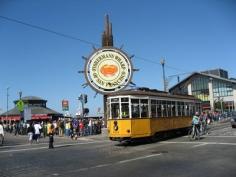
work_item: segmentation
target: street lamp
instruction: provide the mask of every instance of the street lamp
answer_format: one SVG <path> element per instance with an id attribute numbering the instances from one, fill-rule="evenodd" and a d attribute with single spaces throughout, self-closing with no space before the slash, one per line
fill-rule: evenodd
<path id="1" fill-rule="evenodd" d="M 7 109 L 6 116 L 6 120 L 8 120 L 8 105 L 9 95 L 9 91 L 10 87 L 7 87 L 7 96 L 6 94 L 7 98 Z"/>

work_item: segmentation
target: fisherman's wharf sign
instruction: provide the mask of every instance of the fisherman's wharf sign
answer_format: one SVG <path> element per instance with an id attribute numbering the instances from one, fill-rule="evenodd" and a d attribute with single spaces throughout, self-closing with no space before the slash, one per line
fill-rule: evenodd
<path id="1" fill-rule="evenodd" d="M 119 49 L 112 47 L 106 47 L 97 50 L 91 54 L 87 61 L 85 65 L 85 76 L 89 84 L 94 90 L 103 94 L 114 92 L 118 91 L 125 88 L 130 83 L 132 76 L 133 69 L 132 64 L 128 55 Z"/>

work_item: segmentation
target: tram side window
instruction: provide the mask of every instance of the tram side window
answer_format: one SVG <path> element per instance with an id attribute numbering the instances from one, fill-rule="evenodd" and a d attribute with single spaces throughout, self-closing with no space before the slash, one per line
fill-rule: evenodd
<path id="1" fill-rule="evenodd" d="M 196 112 L 200 112 L 199 113 L 201 112 L 201 107 L 200 103 L 196 103 Z"/>
<path id="2" fill-rule="evenodd" d="M 151 117 L 153 118 L 157 117 L 157 101 L 155 100 L 151 100 Z"/>
<path id="3" fill-rule="evenodd" d="M 172 110 L 171 107 L 172 109 L 171 105 L 171 101 L 167 101 L 167 116 L 170 117 L 172 116 Z"/>
<path id="4" fill-rule="evenodd" d="M 178 116 L 182 116 L 181 109 L 181 102 L 177 102 L 177 106 Z"/>
<path id="5" fill-rule="evenodd" d="M 162 109 L 162 117 L 167 117 L 167 108 L 166 101 L 161 101 Z"/>
<path id="6" fill-rule="evenodd" d="M 189 113 L 190 110 L 189 107 L 189 103 L 185 103 L 185 115 L 187 116 L 191 115 Z"/>
<path id="7" fill-rule="evenodd" d="M 141 113 L 141 117 L 149 117 L 148 106 L 148 100 L 146 99 L 141 99 L 140 101 L 141 105 L 140 103 Z"/>
<path id="8" fill-rule="evenodd" d="M 193 116 L 196 112 L 196 104 L 193 104 Z"/>
<path id="9" fill-rule="evenodd" d="M 140 116 L 139 100 L 140 99 L 131 99 L 131 108 L 132 118 L 139 118 Z"/>
<path id="10" fill-rule="evenodd" d="M 158 101 L 157 104 L 157 116 L 159 117 L 163 117 L 162 112 L 162 108 L 161 101 Z"/>
<path id="11" fill-rule="evenodd" d="M 185 109 L 184 102 L 181 102 L 181 115 L 184 116 L 185 116 Z"/>
<path id="12" fill-rule="evenodd" d="M 176 116 L 176 109 L 175 102 L 174 101 L 170 102 L 172 103 L 171 106 L 172 112 L 172 116 Z"/>
<path id="13" fill-rule="evenodd" d="M 111 103 L 111 115 L 113 119 L 118 119 L 119 117 L 119 103 Z"/>
<path id="14" fill-rule="evenodd" d="M 189 112 L 190 116 L 194 115 L 194 108 L 193 104 L 190 103 L 189 106 Z"/>

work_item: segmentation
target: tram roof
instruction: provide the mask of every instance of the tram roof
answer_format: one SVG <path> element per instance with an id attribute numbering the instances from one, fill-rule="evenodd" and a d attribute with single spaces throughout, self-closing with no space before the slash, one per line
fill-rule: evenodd
<path id="1" fill-rule="evenodd" d="M 154 96 L 163 97 L 172 98 L 187 99 L 191 99 L 200 100 L 195 97 L 191 95 L 172 94 L 171 93 L 158 90 L 154 89 L 144 88 L 139 88 L 135 89 L 129 89 L 120 91 L 113 93 L 108 94 L 107 96 L 123 96 L 127 95 L 138 96 Z"/>

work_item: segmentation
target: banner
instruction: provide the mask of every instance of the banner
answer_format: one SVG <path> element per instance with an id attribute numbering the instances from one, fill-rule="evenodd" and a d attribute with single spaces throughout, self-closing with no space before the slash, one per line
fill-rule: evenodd
<path id="1" fill-rule="evenodd" d="M 69 109 L 69 101 L 67 100 L 62 100 L 62 110 L 64 111 L 68 111 Z"/>

